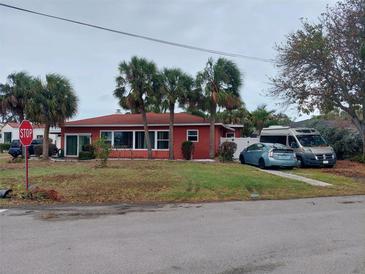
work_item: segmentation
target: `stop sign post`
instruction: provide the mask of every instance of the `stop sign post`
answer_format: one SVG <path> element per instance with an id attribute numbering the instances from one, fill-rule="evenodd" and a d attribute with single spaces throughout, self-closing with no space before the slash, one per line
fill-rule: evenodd
<path id="1" fill-rule="evenodd" d="M 20 125 L 19 128 L 19 138 L 22 145 L 25 146 L 25 169 L 26 191 L 28 191 L 29 182 L 28 177 L 28 147 L 31 143 L 33 139 L 33 128 L 31 124 L 28 120 L 23 120 Z"/>

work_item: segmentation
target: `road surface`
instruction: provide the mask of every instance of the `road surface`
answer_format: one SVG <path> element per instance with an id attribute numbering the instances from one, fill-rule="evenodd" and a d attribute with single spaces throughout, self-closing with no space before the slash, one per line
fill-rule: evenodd
<path id="1" fill-rule="evenodd" d="M 73 207 L 10 209 L 0 213 L 0 273 L 183 273 L 222 273 L 226 274 L 249 273 L 308 273 L 312 274 L 325 273 L 338 274 L 355 273 L 365 273 L 365 196 L 325 198 L 278 201 L 229 202 L 221 203 L 136 206 L 119 205 L 100 207 Z"/>

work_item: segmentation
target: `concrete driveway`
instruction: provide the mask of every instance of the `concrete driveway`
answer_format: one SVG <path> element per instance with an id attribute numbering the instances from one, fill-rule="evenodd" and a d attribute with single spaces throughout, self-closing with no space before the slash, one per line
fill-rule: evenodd
<path id="1" fill-rule="evenodd" d="M 0 273 L 195 273 L 320 273 L 365 273 L 365 196 L 324 198 L 278 201 L 230 202 L 224 203 L 188 204 L 153 206 L 134 206 L 120 205 L 104 207 L 76 207 L 11 209 L 0 213 Z"/>

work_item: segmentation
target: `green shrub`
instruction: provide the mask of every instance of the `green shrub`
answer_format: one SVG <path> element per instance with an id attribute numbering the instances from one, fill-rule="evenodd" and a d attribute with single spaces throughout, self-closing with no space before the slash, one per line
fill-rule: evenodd
<path id="1" fill-rule="evenodd" d="M 79 160 L 90 160 L 95 158 L 94 152 L 90 151 L 80 151 L 79 154 Z"/>
<path id="2" fill-rule="evenodd" d="M 90 144 L 87 144 L 82 146 L 82 151 L 79 152 L 79 159 L 82 160 L 86 160 L 95 159 L 95 150 L 94 146 Z"/>
<path id="3" fill-rule="evenodd" d="M 362 155 L 358 155 L 353 157 L 349 160 L 365 164 L 365 157 Z"/>
<path id="4" fill-rule="evenodd" d="M 229 161 L 233 161 L 233 156 L 237 148 L 237 144 L 233 142 L 225 142 L 221 144 L 219 148 L 219 157 L 220 161 L 224 162 Z"/>
<path id="5" fill-rule="evenodd" d="M 10 144 L 0 144 L 0 153 L 2 153 L 9 150 L 10 148 Z"/>
<path id="6" fill-rule="evenodd" d="M 100 159 L 100 167 L 105 167 L 107 166 L 107 162 L 110 152 L 111 148 L 109 144 L 107 143 L 106 142 L 105 138 L 101 138 L 97 140 L 95 144 L 95 154 L 96 158 Z"/>
<path id="7" fill-rule="evenodd" d="M 333 128 L 327 127 L 329 128 L 323 128 L 318 128 L 318 129 L 322 135 L 329 145 L 333 147 L 336 153 L 337 159 L 343 159 L 353 157 L 362 152 L 362 142 L 361 138 L 359 134 L 347 129 Z"/>
<path id="8" fill-rule="evenodd" d="M 191 160 L 194 150 L 194 146 L 193 142 L 189 141 L 185 141 L 184 143 L 183 141 L 181 148 L 184 160 Z"/>
<path id="9" fill-rule="evenodd" d="M 94 154 L 95 150 L 94 146 L 90 144 L 86 144 L 82 146 L 82 151 L 92 152 L 90 153 Z"/>

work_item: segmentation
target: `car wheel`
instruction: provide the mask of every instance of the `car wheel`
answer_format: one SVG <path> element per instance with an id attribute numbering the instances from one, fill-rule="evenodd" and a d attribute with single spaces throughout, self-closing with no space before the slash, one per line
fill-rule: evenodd
<path id="1" fill-rule="evenodd" d="M 240 155 L 239 159 L 241 164 L 245 164 L 245 160 L 243 155 Z"/>
<path id="2" fill-rule="evenodd" d="M 298 166 L 302 168 L 304 168 L 306 166 L 302 158 L 303 157 L 298 156 L 300 157 L 297 157 L 298 162 Z"/>
<path id="3" fill-rule="evenodd" d="M 259 163 L 259 168 L 264 169 L 266 168 L 265 162 L 263 158 L 260 158 Z"/>
<path id="4" fill-rule="evenodd" d="M 333 168 L 335 166 L 333 165 L 328 165 L 324 167 L 328 168 Z"/>

